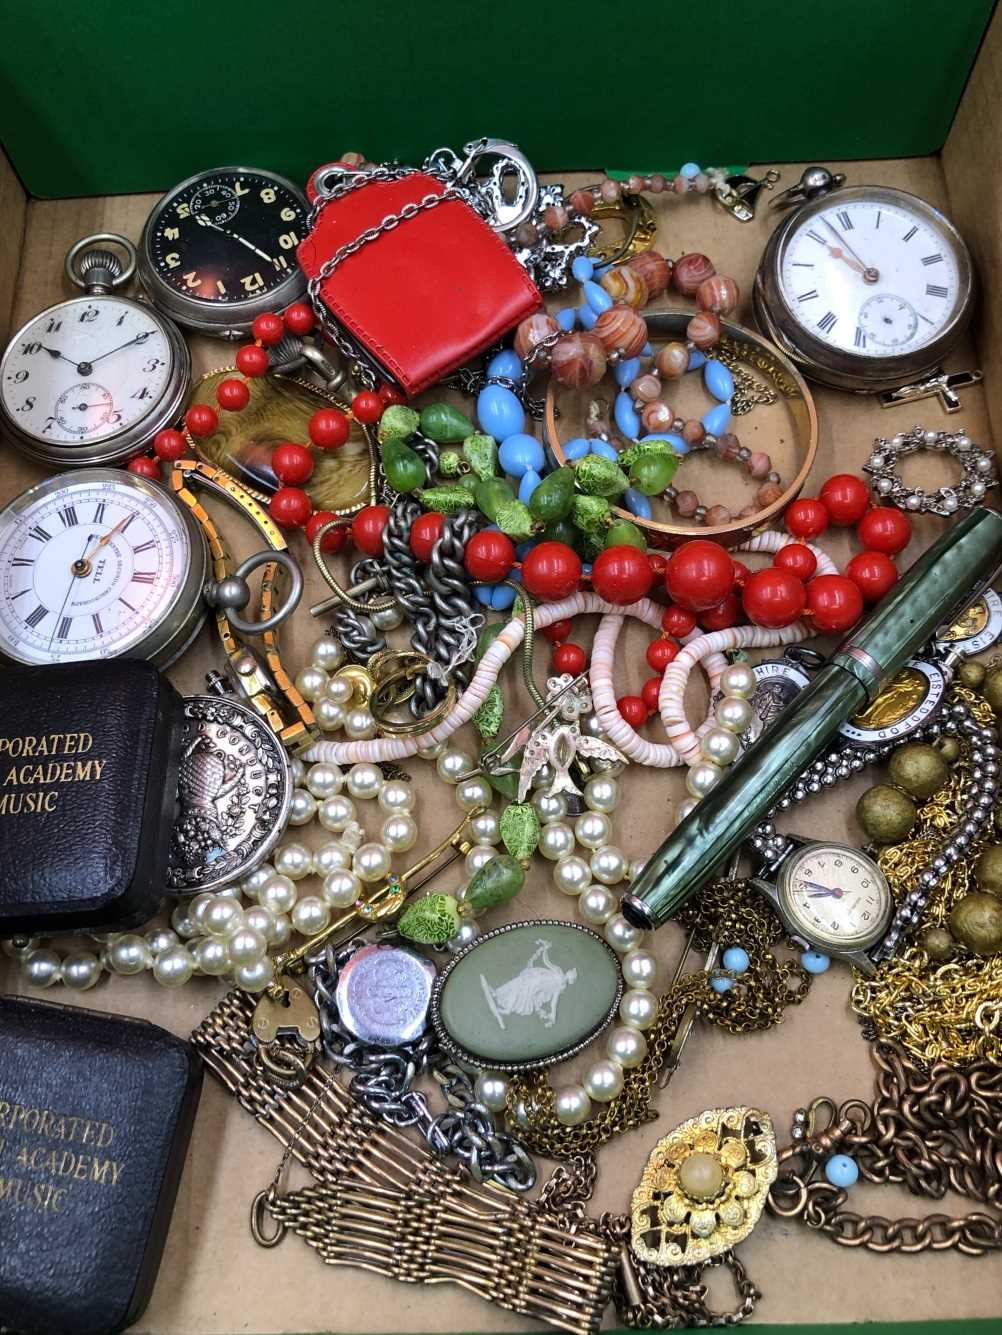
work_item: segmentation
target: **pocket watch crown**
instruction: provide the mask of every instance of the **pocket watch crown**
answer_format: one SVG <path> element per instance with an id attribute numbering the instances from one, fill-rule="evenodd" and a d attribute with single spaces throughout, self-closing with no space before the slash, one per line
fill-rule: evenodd
<path id="1" fill-rule="evenodd" d="M 102 249 L 87 250 L 77 259 L 77 269 L 88 291 L 98 294 L 111 288 L 125 270 L 120 258 L 110 251 Z"/>

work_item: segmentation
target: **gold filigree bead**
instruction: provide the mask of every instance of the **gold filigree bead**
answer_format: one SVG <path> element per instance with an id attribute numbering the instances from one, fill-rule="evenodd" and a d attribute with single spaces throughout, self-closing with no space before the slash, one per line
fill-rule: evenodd
<path id="1" fill-rule="evenodd" d="M 711 1210 L 693 1211 L 690 1221 L 690 1228 L 697 1237 L 707 1238 L 713 1233 L 716 1227 L 716 1214 Z"/>

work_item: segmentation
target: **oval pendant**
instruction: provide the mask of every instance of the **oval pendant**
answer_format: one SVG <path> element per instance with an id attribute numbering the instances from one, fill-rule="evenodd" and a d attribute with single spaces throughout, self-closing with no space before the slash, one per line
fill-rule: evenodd
<path id="1" fill-rule="evenodd" d="M 430 1015 L 441 1044 L 454 1055 L 489 1070 L 518 1071 L 546 1066 L 576 1054 L 614 1019 L 623 988 L 617 955 L 602 938 L 585 926 L 553 920 L 515 922 L 491 931 L 458 955 L 436 982 Z"/>

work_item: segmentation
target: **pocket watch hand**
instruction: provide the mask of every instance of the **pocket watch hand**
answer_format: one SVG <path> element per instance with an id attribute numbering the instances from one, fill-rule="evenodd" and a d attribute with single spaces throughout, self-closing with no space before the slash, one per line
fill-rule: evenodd
<path id="1" fill-rule="evenodd" d="M 84 573 L 83 568 L 87 566 L 102 547 L 106 545 L 115 534 L 119 532 L 128 521 L 130 516 L 126 515 L 123 519 L 100 538 L 93 549 L 85 552 L 84 556 L 73 567 L 75 574 Z M 88 539 L 88 543 L 93 540 L 93 534 Z"/>
<path id="2" fill-rule="evenodd" d="M 90 569 L 86 555 L 82 556 L 70 566 L 70 581 L 58 614 L 55 616 L 53 630 L 48 643 L 50 649 L 62 619 L 63 613 L 74 587 L 75 580 L 83 573 L 89 573 Z M 95 535 L 89 533 L 83 547 L 86 554 L 88 547 Z"/>
<path id="3" fill-rule="evenodd" d="M 239 234 L 219 226 L 203 215 L 197 215 L 197 221 L 202 225 L 234 239 L 270 263 L 274 262 L 271 256 L 261 250 L 248 240 Z"/>
<path id="4" fill-rule="evenodd" d="M 866 282 L 871 283 L 878 281 L 880 276 L 878 270 L 866 264 L 844 238 L 826 219 L 822 219 L 823 223 L 834 236 L 839 243 L 838 247 L 828 247 L 835 258 L 842 258 L 853 268 L 859 267 L 859 271 Z"/>
<path id="5" fill-rule="evenodd" d="M 43 344 L 41 349 L 54 359 L 60 359 L 66 361 L 72 365 L 78 365 L 75 361 L 65 355 L 57 349 L 49 347 Z"/>
<path id="6" fill-rule="evenodd" d="M 121 350 L 126 347 L 146 342 L 151 335 L 151 331 L 142 331 L 133 338 L 118 346 L 91 359 L 89 363 L 91 367 L 101 360 Z"/>

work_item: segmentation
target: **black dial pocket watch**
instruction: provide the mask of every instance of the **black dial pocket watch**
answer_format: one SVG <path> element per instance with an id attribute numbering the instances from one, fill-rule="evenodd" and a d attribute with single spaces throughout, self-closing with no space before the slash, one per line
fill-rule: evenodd
<path id="1" fill-rule="evenodd" d="M 121 463 L 140 452 L 160 429 L 176 422 L 190 387 L 191 365 L 185 341 L 175 326 L 147 303 L 118 295 L 136 269 L 136 249 L 128 239 L 114 234 L 99 234 L 77 241 L 65 259 L 66 274 L 85 294 L 49 307 L 28 321 L 13 337 L 0 360 L 0 421 L 17 447 L 34 460 L 60 468 Z M 108 246 L 116 247 L 126 254 L 124 263 Z"/>

